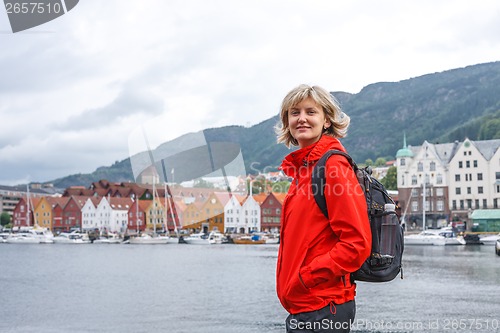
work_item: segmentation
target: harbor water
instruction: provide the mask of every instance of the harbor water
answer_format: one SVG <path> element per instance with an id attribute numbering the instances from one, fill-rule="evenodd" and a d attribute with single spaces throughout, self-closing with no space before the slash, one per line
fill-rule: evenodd
<path id="1" fill-rule="evenodd" d="M 275 268 L 277 257 L 277 245 L 223 245 L 201 246 L 181 244 L 155 245 L 96 244 L 78 245 L 49 244 L 45 245 L 1 244 L 0 249 L 0 332 L 66 333 L 71 332 L 129 332 L 216 333 L 284 332 L 284 321 L 286 315 L 275 295 Z M 353 332 L 500 332 L 500 256 L 496 256 L 492 246 L 407 246 L 404 256 L 404 278 L 381 284 L 358 283 L 356 320 L 352 324 Z"/>

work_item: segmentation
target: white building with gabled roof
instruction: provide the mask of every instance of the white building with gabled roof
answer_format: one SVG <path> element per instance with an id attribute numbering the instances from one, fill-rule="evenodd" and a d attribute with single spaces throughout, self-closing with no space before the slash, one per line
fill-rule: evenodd
<path id="1" fill-rule="evenodd" d="M 398 150 L 396 163 L 398 177 L 399 203 L 408 228 L 422 228 L 424 217 L 426 227 L 441 227 L 453 221 L 468 221 L 471 212 L 476 209 L 489 209 L 498 208 L 500 197 L 500 140 L 473 141 L 466 138 L 463 142 L 433 144 L 426 141 L 420 146 L 412 147 L 406 145 L 406 139 L 402 149 Z"/>

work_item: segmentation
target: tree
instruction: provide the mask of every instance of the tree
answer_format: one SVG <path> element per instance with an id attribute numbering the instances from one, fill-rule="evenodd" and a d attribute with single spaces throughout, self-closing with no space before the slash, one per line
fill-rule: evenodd
<path id="1" fill-rule="evenodd" d="M 287 193 L 290 186 L 290 182 L 286 181 L 280 181 L 272 184 L 272 188 L 273 192 L 286 193 Z"/>
<path id="2" fill-rule="evenodd" d="M 499 139 L 500 137 L 500 120 L 498 119 L 493 119 L 483 123 L 483 124 L 480 129 L 479 134 L 479 139 L 482 140 L 486 140 Z"/>
<path id="3" fill-rule="evenodd" d="M 366 159 L 364 164 L 367 166 L 372 166 L 373 164 L 373 160 L 369 158 L 367 159 Z"/>
<path id="4" fill-rule="evenodd" d="M 4 212 L 2 212 L 2 214 L 0 216 L 0 224 L 5 227 L 7 225 L 11 223 L 11 217 L 8 213 Z"/>
<path id="5" fill-rule="evenodd" d="M 201 178 L 197 178 L 199 179 L 195 179 L 194 182 L 193 187 L 196 188 L 214 188 L 214 185 L 211 183 Z"/>
<path id="6" fill-rule="evenodd" d="M 376 167 L 385 166 L 387 161 L 386 160 L 385 158 L 380 157 L 376 159 L 375 164 Z"/>
<path id="7" fill-rule="evenodd" d="M 388 169 L 386 176 L 380 181 L 383 185 L 384 185 L 386 189 L 391 190 L 397 190 L 397 169 L 394 165 Z"/>

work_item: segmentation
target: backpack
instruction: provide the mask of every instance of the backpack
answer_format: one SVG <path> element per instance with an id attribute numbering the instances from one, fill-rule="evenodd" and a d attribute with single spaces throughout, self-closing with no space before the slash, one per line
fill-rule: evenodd
<path id="1" fill-rule="evenodd" d="M 351 280 L 370 282 L 384 282 L 393 280 L 401 271 L 401 279 L 403 278 L 402 265 L 402 258 L 404 246 L 403 228 L 398 217 L 394 211 L 388 212 L 384 211 L 384 204 L 395 204 L 394 200 L 390 197 L 383 185 L 376 179 L 371 176 L 371 167 L 359 168 L 348 154 L 338 150 L 329 150 L 320 158 L 314 167 L 312 175 L 312 188 L 315 200 L 324 215 L 328 218 L 328 214 L 324 192 L 325 179 L 325 167 L 327 159 L 332 155 L 341 155 L 345 157 L 353 169 L 364 193 L 368 209 L 367 213 L 370 223 L 372 238 L 372 245 L 371 254 L 357 271 L 351 274 Z M 381 234 L 382 222 L 388 217 L 396 220 L 395 242 L 381 244 Z M 382 255 L 380 250 L 382 245 L 390 247 L 395 256 Z"/>

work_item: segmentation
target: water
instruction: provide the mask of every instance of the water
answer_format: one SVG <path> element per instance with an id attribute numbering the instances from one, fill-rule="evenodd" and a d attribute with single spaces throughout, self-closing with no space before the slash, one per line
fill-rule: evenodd
<path id="1" fill-rule="evenodd" d="M 182 244 L 155 245 L 111 245 L 105 244 L 71 245 L 55 244 L 47 245 L 1 244 L 0 249 L 0 332 L 35 332 L 39 333 L 80 332 L 191 332 L 216 333 L 284 332 L 284 320 L 287 315 L 276 298 L 275 285 L 276 245 L 249 245 L 194 246 Z M 437 247 L 409 247 L 405 248 L 404 279 L 382 284 L 358 283 L 357 316 L 352 329 L 356 332 L 500 332 L 500 259 L 489 246 Z"/>

